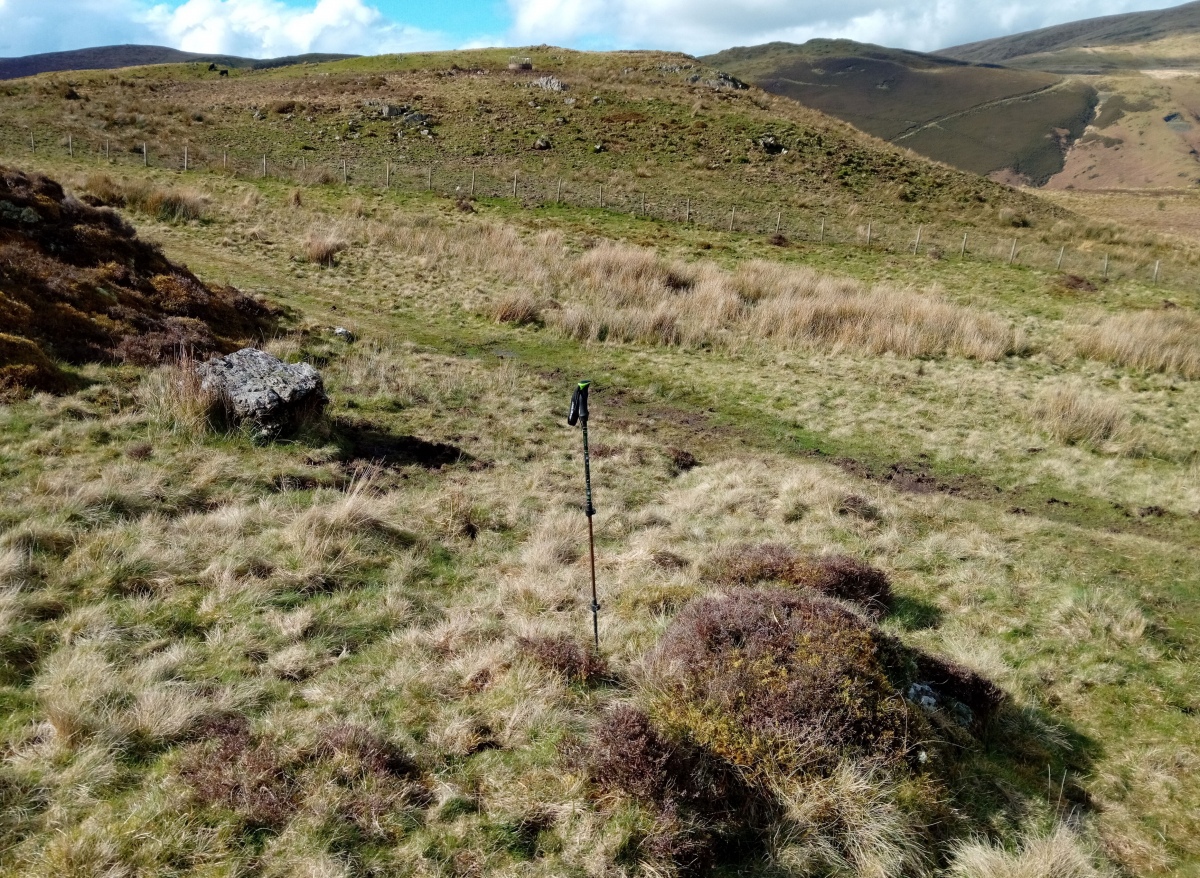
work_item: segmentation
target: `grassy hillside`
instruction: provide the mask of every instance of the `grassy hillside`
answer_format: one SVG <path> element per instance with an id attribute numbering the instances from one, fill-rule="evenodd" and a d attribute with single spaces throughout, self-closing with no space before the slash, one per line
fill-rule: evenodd
<path id="1" fill-rule="evenodd" d="M 1065 148 L 1083 132 L 1096 97 L 1092 87 L 1051 75 L 970 64 L 946 58 L 841 41 L 813 40 L 803 45 L 775 44 L 730 50 L 703 59 L 771 92 L 841 118 L 865 131 L 951 165 L 980 174 L 1006 170 L 1039 186 L 1061 169 Z"/>
<path id="2" fill-rule="evenodd" d="M 1200 2 L 1191 2 L 1160 10 L 1122 14 L 1093 18 L 939 50 L 938 54 L 966 61 L 1021 66 L 1025 58 L 1087 47 L 1117 46 L 1149 42 L 1173 36 L 1193 35 L 1200 31 Z"/>
<path id="3" fill-rule="evenodd" d="M 8 152 L 23 152 L 30 141 L 57 152 L 77 142 L 81 153 L 140 159 L 144 142 L 155 163 L 181 168 L 186 145 L 191 168 L 223 168 L 228 153 L 248 172 L 266 156 L 270 167 L 340 179 L 344 161 L 350 170 L 383 181 L 386 162 L 415 177 L 435 168 L 440 175 L 478 169 L 502 178 L 517 173 L 549 180 L 559 176 L 625 193 L 645 191 L 653 201 L 691 197 L 700 210 L 708 200 L 745 200 L 748 209 L 758 193 L 772 193 L 803 209 L 841 215 L 852 211 L 875 218 L 959 222 L 975 226 L 1005 208 L 1032 219 L 1052 219 L 1053 209 L 1034 199 L 888 146 L 822 114 L 753 89 L 736 88 L 717 71 L 686 56 L 650 52 L 599 54 L 540 49 L 481 51 L 372 58 L 266 71 L 235 71 L 226 79 L 199 68 L 154 67 L 118 74 L 78 74 L 69 79 L 47 76 L 10 83 L 0 94 L 0 142 Z M 508 69 L 518 55 L 531 69 Z"/>
<path id="4" fill-rule="evenodd" d="M 263 60 L 245 58 L 234 56 L 190 53 L 167 47 L 128 45 L 108 46 L 7 58 L 0 58 L 0 80 L 25 77 L 50 72 L 111 69 L 158 64 L 183 63 L 215 64 L 226 67 L 258 67 L 263 68 L 334 60 L 353 56 L 316 53 Z"/>
<path id="5" fill-rule="evenodd" d="M 284 443 L 217 426 L 183 363 L 61 365 L 78 389 L 0 405 L 0 873 L 16 875 L 520 875 L 1079 876 L 1200 874 L 1196 696 L 1200 293 L 1139 274 L 1103 277 L 832 240 L 804 242 L 587 206 L 314 177 L 307 182 L 209 166 L 187 172 L 47 148 L 31 153 L 14 137 L 0 157 L 61 179 L 72 196 L 107 203 L 198 278 L 264 296 L 289 314 L 269 350 L 321 369 L 331 400 L 326 416 Z M 432 135 L 404 134 L 463 167 L 533 170 L 539 162 L 674 186 L 698 176 L 708 191 L 764 199 L 782 182 L 845 217 L 925 215 L 937 235 L 996 222 L 999 205 L 1030 204 L 1028 236 L 1164 259 L 1176 241 L 1093 224 L 1024 195 L 964 207 L 949 196 L 968 180 L 793 107 L 784 123 L 873 157 L 859 187 L 766 157 L 697 167 L 765 118 L 770 96 L 624 72 L 647 55 L 581 56 L 565 95 L 601 97 L 595 113 L 643 112 L 637 125 L 567 111 L 611 148 L 521 151 L 536 111 L 519 72 L 464 75 L 472 56 L 340 62 L 310 84 L 280 71 L 210 81 L 187 67 L 94 79 L 72 124 L 105 118 L 127 99 L 128 126 L 212 148 L 247 137 L 323 145 L 334 135 L 356 161 L 382 154 L 384 130 L 356 114 L 382 91 L 438 108 Z M 589 377 L 600 645 L 593 653 L 581 435 L 564 424 L 571 388 Z M 657 143 L 680 103 L 727 137 L 676 157 Z M 63 104 L 35 107 L 36 80 L 8 96 L 3 118 L 49 125 Z M 897 169 L 925 169 L 929 205 L 880 194 Z M 185 194 L 205 206 L 195 216 L 146 211 L 133 193 Z M 307 105 L 252 118 L 268 97 Z"/>

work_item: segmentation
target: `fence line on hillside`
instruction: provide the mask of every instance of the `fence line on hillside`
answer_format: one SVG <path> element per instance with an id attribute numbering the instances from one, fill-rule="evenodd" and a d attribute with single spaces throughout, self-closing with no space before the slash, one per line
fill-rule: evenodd
<path id="1" fill-rule="evenodd" d="M 1102 243 L 1090 248 L 1052 244 L 1015 229 L 1012 235 L 999 236 L 972 229 L 954 231 L 920 224 L 896 225 L 797 208 L 783 203 L 733 202 L 614 181 L 583 181 L 564 176 L 547 177 L 521 172 L 500 176 L 491 168 L 382 159 L 368 161 L 318 156 L 315 150 L 284 156 L 185 143 L 169 150 L 152 150 L 148 141 L 114 143 L 112 138 L 80 137 L 68 132 L 59 142 L 40 144 L 40 151 L 57 150 L 76 160 L 93 159 L 107 167 L 156 168 L 189 173 L 221 173 L 247 178 L 272 178 L 304 186 L 341 184 L 351 188 L 368 187 L 408 193 L 426 192 L 452 198 L 512 198 L 526 207 L 566 206 L 597 209 L 724 232 L 776 236 L 779 244 L 796 242 L 828 246 L 855 247 L 923 258 L 969 260 L 1040 268 L 1079 278 L 1068 282 L 1084 289 L 1094 280 L 1139 279 L 1157 286 L 1185 289 L 1200 288 L 1200 277 L 1191 265 L 1172 257 L 1129 261 L 1106 253 Z M 37 138 L 31 134 L 26 149 L 39 150 Z"/>

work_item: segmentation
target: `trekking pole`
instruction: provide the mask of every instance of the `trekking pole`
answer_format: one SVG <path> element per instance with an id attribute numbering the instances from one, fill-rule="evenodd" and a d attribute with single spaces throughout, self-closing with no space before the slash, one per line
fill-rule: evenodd
<path id="1" fill-rule="evenodd" d="M 588 392 L 591 382 L 585 380 L 578 383 L 572 397 L 568 418 L 568 424 L 573 427 L 578 423 L 582 426 L 585 471 L 586 499 L 585 513 L 588 521 L 592 596 L 591 610 L 593 617 L 593 628 L 595 647 L 599 651 L 598 622 L 598 612 L 601 606 L 598 604 L 596 582 L 593 519 L 595 511 L 592 501 L 592 495 L 590 479 L 590 461 L 588 443 Z"/>

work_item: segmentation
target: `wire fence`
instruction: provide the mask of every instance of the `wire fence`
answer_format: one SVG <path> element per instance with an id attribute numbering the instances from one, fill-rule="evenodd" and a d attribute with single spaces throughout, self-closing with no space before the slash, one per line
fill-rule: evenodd
<path id="1" fill-rule="evenodd" d="M 1012 235 L 989 234 L 977 229 L 885 222 L 797 208 L 792 204 L 741 199 L 736 202 L 648 185 L 639 186 L 615 177 L 607 182 L 585 181 L 563 176 L 545 177 L 519 171 L 506 173 L 487 165 L 450 164 L 418 165 L 404 160 L 331 158 L 310 149 L 294 154 L 248 153 L 242 150 L 188 144 L 165 149 L 160 144 L 67 136 L 39 145 L 33 133 L 25 147 L 33 153 L 50 151 L 109 167 L 166 169 L 184 172 L 212 172 L 246 178 L 272 178 L 302 186 L 339 185 L 462 198 L 509 198 L 529 209 L 558 205 L 599 210 L 730 233 L 775 236 L 777 242 L 860 248 L 925 259 L 957 259 L 1036 268 L 1063 274 L 1069 285 L 1085 288 L 1094 282 L 1133 279 L 1157 286 L 1182 290 L 1200 290 L 1200 271 L 1180 253 L 1109 254 L 1099 241 L 1077 246 L 1048 241 L 1027 230 L 1015 229 Z"/>

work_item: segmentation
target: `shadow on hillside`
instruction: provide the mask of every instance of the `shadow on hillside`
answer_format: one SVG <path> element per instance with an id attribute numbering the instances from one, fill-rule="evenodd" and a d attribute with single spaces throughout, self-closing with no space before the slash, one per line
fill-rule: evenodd
<path id="1" fill-rule="evenodd" d="M 416 466 L 432 470 L 456 464 L 475 462 L 472 456 L 456 446 L 447 443 L 433 442 L 414 436 L 396 435 L 377 425 L 363 421 L 335 418 L 332 424 L 339 444 L 343 450 L 345 462 L 349 464 L 367 464 L 388 468 Z"/>
<path id="2" fill-rule="evenodd" d="M 938 628 L 943 620 L 944 614 L 942 610 L 934 604 L 920 599 L 901 595 L 894 595 L 892 602 L 892 607 L 886 618 L 898 625 L 905 631 L 914 631 Z"/>

